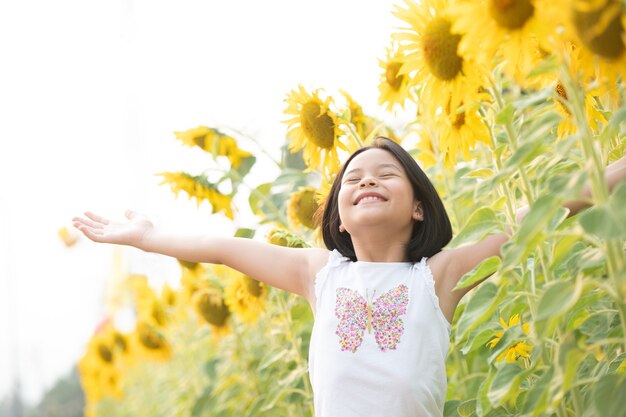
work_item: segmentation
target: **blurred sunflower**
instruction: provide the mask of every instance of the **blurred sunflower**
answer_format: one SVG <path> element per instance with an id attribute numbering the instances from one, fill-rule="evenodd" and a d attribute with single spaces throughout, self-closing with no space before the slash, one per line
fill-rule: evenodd
<path id="1" fill-rule="evenodd" d="M 338 170 L 340 164 L 338 152 L 340 148 L 351 153 L 351 147 L 342 142 L 341 138 L 344 134 L 341 127 L 347 123 L 340 119 L 335 112 L 330 109 L 333 102 L 331 96 L 322 101 L 320 97 L 320 89 L 316 90 L 311 94 L 305 90 L 303 86 L 299 85 L 298 89 L 290 92 L 285 100 L 288 105 L 284 113 L 293 117 L 285 121 L 288 125 L 287 135 L 290 139 L 289 146 L 290 151 L 294 153 L 302 149 L 303 159 L 310 169 L 318 169 L 323 172 Z"/>
<path id="2" fill-rule="evenodd" d="M 491 142 L 490 131 L 483 121 L 476 107 L 461 107 L 452 112 L 448 106 L 439 120 L 440 132 L 438 145 L 446 166 L 454 166 L 459 152 L 462 152 L 464 161 L 470 159 L 470 152 L 480 141 L 490 146 Z"/>
<path id="3" fill-rule="evenodd" d="M 504 359 L 508 362 L 513 362 L 520 358 L 524 358 L 526 359 L 530 358 L 531 346 L 523 342 L 519 342 L 512 345 L 500 354 L 496 359 L 498 362 Z M 516 314 L 510 318 L 508 324 L 500 317 L 500 323 L 504 330 L 514 326 L 520 324 L 520 318 L 519 314 Z M 495 337 L 486 344 L 491 349 L 496 346 L 504 335 L 504 331 L 494 333 Z M 524 323 L 521 328 L 525 334 L 529 333 L 529 323 Z"/>
<path id="4" fill-rule="evenodd" d="M 393 15 L 408 23 L 409 27 L 393 35 L 407 53 L 399 73 L 410 75 L 409 86 L 417 86 L 421 88 L 419 98 L 430 116 L 434 116 L 437 110 L 450 102 L 453 109 L 463 103 L 471 103 L 476 100 L 482 80 L 482 73 L 477 65 L 469 60 L 467 56 L 460 54 L 458 46 L 464 35 L 452 32 L 453 22 L 446 10 L 448 0 L 425 0 L 419 3 L 409 0 L 405 0 L 406 9 L 397 5 Z"/>
<path id="5" fill-rule="evenodd" d="M 399 106 L 403 109 L 408 99 L 415 101 L 411 88 L 409 88 L 409 83 L 410 77 L 406 74 L 400 73 L 405 59 L 404 51 L 400 48 L 392 46 L 386 49 L 386 55 L 384 60 L 379 59 L 379 67 L 383 70 L 381 74 L 379 85 L 379 97 L 378 101 L 379 105 L 384 105 L 387 111 L 392 111 L 394 107 Z"/>
<path id="6" fill-rule="evenodd" d="M 310 246 L 302 238 L 286 230 L 282 229 L 272 229 L 267 235 L 267 241 L 272 244 L 286 247 L 301 248 L 305 248 Z"/>
<path id="7" fill-rule="evenodd" d="M 246 275 L 232 269 L 229 274 L 228 284 L 224 289 L 224 303 L 228 306 L 229 310 L 236 314 L 244 323 L 251 324 L 255 322 L 260 314 L 265 310 L 265 305 L 267 297 L 267 289 L 265 284 L 251 278 Z"/>
<path id="8" fill-rule="evenodd" d="M 620 79 L 623 83 L 626 72 L 626 6 L 624 2 L 619 0 L 557 0 L 554 4 L 555 9 L 567 11 L 564 35 L 580 47 L 580 56 L 579 65 L 586 77 L 597 80 L 601 88 L 600 94 L 608 93 L 614 100 L 618 98 Z"/>
<path id="9" fill-rule="evenodd" d="M 223 296 L 220 290 L 213 288 L 200 288 L 194 295 L 192 299 L 192 304 L 197 316 L 201 321 L 210 325 L 214 336 L 219 337 L 227 334 L 230 330 L 228 319 L 231 313 L 227 305 L 225 304 Z"/>
<path id="10" fill-rule="evenodd" d="M 160 360 L 158 361 L 168 360 L 172 355 L 172 348 L 163 331 L 163 329 L 148 321 L 144 320 L 138 320 L 136 327 L 131 339 L 133 346 L 137 351 L 139 355 L 154 360 Z"/>
<path id="11" fill-rule="evenodd" d="M 554 103 L 556 111 L 560 114 L 561 118 L 557 130 L 557 137 L 561 139 L 577 132 L 577 124 L 568 106 L 568 96 L 565 85 L 558 79 L 556 82 L 552 81 L 552 85 L 554 92 L 552 99 Z M 583 92 L 584 100 L 585 114 L 590 127 L 595 133 L 599 130 L 601 124 L 606 123 L 604 115 L 598 110 L 594 96 L 598 94 L 597 90 L 588 88 Z M 579 65 L 580 61 L 579 56 L 580 49 L 570 42 L 565 45 L 567 57 L 565 61 L 571 79 L 577 83 L 581 75 L 579 71 Z M 579 84 L 578 88 L 583 89 Z"/>
<path id="12" fill-rule="evenodd" d="M 537 66 L 543 57 L 542 50 L 548 49 L 554 35 L 555 25 L 545 13 L 545 0 L 461 0 L 450 7 L 449 11 L 456 18 L 453 27 L 453 31 L 464 34 L 459 46 L 461 52 L 475 57 L 480 64 L 490 68 L 494 65 L 494 57 L 505 61 L 505 71 L 519 83 L 524 85 L 529 71 Z"/>
<path id="13" fill-rule="evenodd" d="M 204 199 L 212 205 L 212 213 L 221 212 L 230 219 L 234 219 L 234 215 L 232 209 L 232 197 L 228 195 L 223 194 L 217 190 L 216 186 L 210 184 L 205 176 L 193 176 L 184 172 L 166 172 L 158 174 L 164 178 L 160 184 L 169 184 L 176 197 L 180 191 L 187 192 L 189 199 L 196 198 L 198 207 Z"/>
<path id="14" fill-rule="evenodd" d="M 419 139 L 415 146 L 418 152 L 418 154 L 414 157 L 420 162 L 420 166 L 422 169 L 426 169 L 437 164 L 437 154 L 433 140 L 432 132 L 424 126 L 420 124 L 415 126 L 414 128 L 418 134 Z"/>
<path id="15" fill-rule="evenodd" d="M 287 210 L 289 219 L 292 224 L 296 226 L 300 225 L 309 229 L 314 229 L 317 227 L 315 215 L 319 207 L 319 205 L 315 198 L 316 190 L 313 186 L 308 186 L 300 189 L 290 195 Z"/>
<path id="16" fill-rule="evenodd" d="M 221 132 L 217 129 L 203 126 L 199 126 L 182 132 L 174 132 L 176 139 L 181 141 L 185 145 L 192 147 L 196 146 L 209 153 L 215 156 L 225 156 L 235 169 L 239 167 L 241 160 L 252 156 L 252 154 L 239 148 L 236 139 Z"/>
<path id="17" fill-rule="evenodd" d="M 181 305 L 188 304 L 197 290 L 202 287 L 202 281 L 206 274 L 206 269 L 204 265 L 200 263 L 189 262 L 178 259 L 178 261 L 181 267 L 181 277 L 180 281 L 181 285 Z"/>

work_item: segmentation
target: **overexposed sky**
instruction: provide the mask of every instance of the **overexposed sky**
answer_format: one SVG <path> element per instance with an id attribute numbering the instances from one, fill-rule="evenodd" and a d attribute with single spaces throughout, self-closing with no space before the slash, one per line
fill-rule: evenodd
<path id="1" fill-rule="evenodd" d="M 69 225 L 72 217 L 88 209 L 117 218 L 129 207 L 145 213 L 160 225 L 229 234 L 238 226 L 250 226 L 253 219 L 241 218 L 235 226 L 220 215 L 212 216 L 206 203 L 198 208 L 182 194 L 177 201 L 167 187 L 159 185 L 158 172 L 185 170 L 196 175 L 208 166 L 208 158 L 197 149 L 188 148 L 175 141 L 173 133 L 201 125 L 237 129 L 261 141 L 277 158 L 285 137 L 284 97 L 301 82 L 307 89 L 324 88 L 329 95 L 344 89 L 372 115 L 384 117 L 378 105 L 379 58 L 383 58 L 393 28 L 400 23 L 391 15 L 393 1 L 365 2 L 354 0 L 282 1 L 144 0 L 10 0 L 0 3 L 0 315 L 0 399 L 9 393 L 18 374 L 26 400 L 34 401 L 77 361 L 95 327 L 103 317 L 104 284 L 112 274 L 113 247 L 80 240 L 73 248 L 65 248 L 56 233 L 60 227 Z M 178 267 L 172 259 L 127 250 L 123 252 L 129 269 L 148 274 L 153 282 L 177 281 Z M 272 179 L 277 174 L 259 164 L 254 174 L 256 184 Z M 256 153 L 254 145 L 244 140 L 239 146 Z"/>

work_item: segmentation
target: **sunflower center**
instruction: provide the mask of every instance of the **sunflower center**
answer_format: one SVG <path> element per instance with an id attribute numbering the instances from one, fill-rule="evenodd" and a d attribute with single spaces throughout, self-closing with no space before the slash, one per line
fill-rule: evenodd
<path id="1" fill-rule="evenodd" d="M 244 276 L 246 288 L 248 292 L 248 293 L 257 298 L 260 297 L 260 296 L 262 292 L 262 288 L 259 281 L 253 279 L 247 276 Z"/>
<path id="2" fill-rule="evenodd" d="M 489 12 L 492 18 L 502 27 L 511 30 L 520 29 L 532 16 L 534 12 L 534 6 L 532 5 L 530 0 L 490 0 L 489 5 Z"/>
<path id="3" fill-rule="evenodd" d="M 567 101 L 568 97 L 565 89 L 561 82 L 557 82 L 556 86 L 555 87 L 555 91 L 557 95 L 556 100 L 560 107 L 566 114 L 571 115 L 571 114 L 568 108 L 565 104 L 565 101 Z"/>
<path id="4" fill-rule="evenodd" d="M 398 74 L 401 67 L 402 67 L 402 63 L 396 62 L 392 62 L 387 65 L 385 73 L 386 81 L 389 86 L 395 91 L 399 91 L 405 76 Z"/>
<path id="5" fill-rule="evenodd" d="M 203 317 L 208 323 L 217 327 L 222 327 L 231 313 L 221 297 L 217 297 L 213 294 L 207 292 L 207 293 L 202 294 L 198 302 L 199 311 L 200 311 Z"/>
<path id="6" fill-rule="evenodd" d="M 97 350 L 99 356 L 103 361 L 107 363 L 111 363 L 113 360 L 113 355 L 111 349 L 103 344 L 99 344 Z"/>
<path id="7" fill-rule="evenodd" d="M 145 347 L 149 349 L 154 350 L 160 349 L 166 346 L 166 342 L 164 336 L 162 335 L 155 329 L 150 325 L 146 323 L 139 323 L 137 330 L 138 334 L 140 343 Z"/>
<path id="8" fill-rule="evenodd" d="M 454 79 L 462 70 L 462 59 L 457 53 L 457 48 L 462 35 L 451 33 L 451 22 L 445 18 L 437 17 L 428 24 L 423 35 L 423 51 L 426 62 L 429 69 L 433 75 L 442 80 L 447 81 Z"/>
<path id="9" fill-rule="evenodd" d="M 585 46 L 594 53 L 604 58 L 611 59 L 617 59 L 624 54 L 626 47 L 624 39 L 625 33 L 625 29 L 621 19 L 621 15 L 623 7 L 618 0 L 609 0 L 605 2 L 593 2 L 582 0 L 580 3 L 576 2 L 572 2 L 572 19 L 578 34 Z M 595 7 L 596 3 L 600 7 Z"/>
<path id="10" fill-rule="evenodd" d="M 458 130 L 465 125 L 465 113 L 464 111 L 462 112 L 458 112 L 455 116 L 455 118 L 452 124 L 453 127 L 457 130 Z"/>
<path id="11" fill-rule="evenodd" d="M 315 190 L 306 189 L 301 192 L 297 201 L 295 209 L 297 217 L 301 224 L 310 229 L 314 229 L 316 226 L 314 216 L 319 206 L 315 199 Z"/>
<path id="12" fill-rule="evenodd" d="M 334 143 L 335 135 L 335 124 L 333 120 L 328 114 L 324 113 L 320 114 L 322 108 L 318 102 L 310 101 L 303 105 L 301 112 L 300 119 L 301 126 L 307 137 L 309 139 L 318 146 L 325 149 L 331 149 Z"/>

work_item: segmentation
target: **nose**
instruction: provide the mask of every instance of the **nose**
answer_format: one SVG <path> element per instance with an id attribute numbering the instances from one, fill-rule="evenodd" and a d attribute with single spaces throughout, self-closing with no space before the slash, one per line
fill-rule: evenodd
<path id="1" fill-rule="evenodd" d="M 359 188 L 364 188 L 368 186 L 373 186 L 377 185 L 377 182 L 375 178 L 371 177 L 364 177 L 359 184 Z"/>

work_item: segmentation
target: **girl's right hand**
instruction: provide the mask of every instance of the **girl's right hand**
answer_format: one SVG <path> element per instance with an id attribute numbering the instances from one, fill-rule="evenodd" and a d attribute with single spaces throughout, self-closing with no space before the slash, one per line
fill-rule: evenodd
<path id="1" fill-rule="evenodd" d="M 78 217 L 73 217 L 73 226 L 82 232 L 88 238 L 96 242 L 127 245 L 139 247 L 146 234 L 153 228 L 153 224 L 144 216 L 127 209 L 125 216 L 128 221 L 111 221 L 105 218 L 90 212 L 84 212 L 86 218 Z"/>

